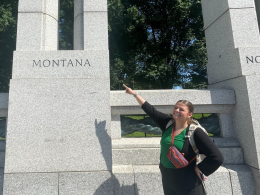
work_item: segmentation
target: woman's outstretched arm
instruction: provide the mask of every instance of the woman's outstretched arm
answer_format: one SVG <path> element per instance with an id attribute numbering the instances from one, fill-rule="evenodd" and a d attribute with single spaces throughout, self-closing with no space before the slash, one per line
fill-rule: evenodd
<path id="1" fill-rule="evenodd" d="M 172 117 L 166 114 L 162 113 L 158 111 L 151 105 L 139 95 L 135 95 L 136 94 L 133 90 L 125 85 L 124 86 L 126 89 L 126 93 L 133 95 L 134 95 L 139 104 L 146 114 L 149 115 L 158 126 L 164 133 L 167 123 L 170 121 L 168 120 L 172 120 Z"/>
<path id="2" fill-rule="evenodd" d="M 135 97 L 140 106 L 142 106 L 145 102 L 145 100 L 139 95 L 135 93 L 137 92 L 135 92 L 130 88 L 123 84 L 123 85 L 126 89 L 126 93 L 133 95 L 135 95 Z"/>

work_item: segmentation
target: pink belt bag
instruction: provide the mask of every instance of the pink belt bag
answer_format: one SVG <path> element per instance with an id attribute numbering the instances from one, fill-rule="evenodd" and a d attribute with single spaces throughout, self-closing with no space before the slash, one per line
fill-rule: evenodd
<path id="1" fill-rule="evenodd" d="M 186 159 L 185 160 L 184 153 L 180 153 L 176 147 L 174 146 L 173 146 L 175 134 L 175 127 L 173 127 L 172 134 L 171 146 L 170 147 L 168 151 L 167 156 L 168 158 L 171 162 L 177 169 L 186 167 L 188 165 L 194 160 L 196 159 L 196 155 L 189 163 Z"/>

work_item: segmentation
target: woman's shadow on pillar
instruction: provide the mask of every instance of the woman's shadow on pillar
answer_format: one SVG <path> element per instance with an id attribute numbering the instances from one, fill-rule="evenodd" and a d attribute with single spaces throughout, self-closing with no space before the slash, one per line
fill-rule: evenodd
<path id="1" fill-rule="evenodd" d="M 139 195 L 137 186 L 136 182 L 131 185 L 124 185 L 124 182 L 121 187 L 120 182 L 117 177 L 118 176 L 119 178 L 121 174 L 122 175 L 121 179 L 126 177 L 121 173 L 115 174 L 111 171 L 109 171 L 111 177 L 101 184 L 95 192 L 94 195 Z M 95 121 L 95 126 L 96 134 L 98 138 L 102 151 L 103 156 L 108 170 L 112 170 L 112 154 L 111 143 L 111 139 L 110 135 L 108 135 L 106 127 L 106 121 L 97 122 L 97 118 Z M 133 177 L 133 181 L 135 181 Z"/>

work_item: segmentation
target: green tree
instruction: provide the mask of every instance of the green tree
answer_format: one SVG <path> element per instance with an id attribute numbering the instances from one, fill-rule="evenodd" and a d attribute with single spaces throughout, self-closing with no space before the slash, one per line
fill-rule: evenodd
<path id="1" fill-rule="evenodd" d="M 59 49 L 62 50 L 73 50 L 73 31 L 74 25 L 73 27 L 74 17 L 74 0 L 64 0 L 60 1 L 60 13 L 59 32 Z"/>
<path id="2" fill-rule="evenodd" d="M 17 20 L 18 4 L 18 0 L 1 0 L 0 9 L 0 92 L 8 92 L 9 90 L 9 82 L 11 78 L 12 67 L 13 51 L 15 50 L 16 44 L 16 30 Z"/>
<path id="3" fill-rule="evenodd" d="M 111 89 L 119 89 L 120 83 L 124 82 L 130 86 L 133 80 L 137 89 L 171 89 L 174 85 L 178 85 L 194 87 L 199 86 L 201 82 L 206 87 L 207 78 L 199 73 L 205 72 L 207 59 L 206 56 L 205 37 L 203 29 L 203 23 L 201 6 L 201 2 L 197 0 L 152 0 L 148 1 L 140 0 L 110 0 L 108 5 L 109 15 L 109 30 L 111 77 Z M 196 79 L 201 79 L 199 83 L 194 85 L 186 85 Z M 198 78 L 194 75 L 200 75 Z"/>

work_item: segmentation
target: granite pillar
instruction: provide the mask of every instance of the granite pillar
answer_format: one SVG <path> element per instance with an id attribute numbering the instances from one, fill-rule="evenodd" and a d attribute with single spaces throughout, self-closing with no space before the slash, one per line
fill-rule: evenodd
<path id="1" fill-rule="evenodd" d="M 106 1 L 75 1 L 75 8 L 79 7 L 84 13 L 77 15 L 77 10 L 75 18 L 80 20 L 80 23 L 75 22 L 75 46 L 77 50 L 67 51 L 58 51 L 58 24 L 59 0 L 19 0 L 19 6 L 17 40 L 17 49 L 14 53 L 13 72 L 10 84 L 8 122 L 6 145 L 6 157 L 4 194 L 24 194 L 28 195 L 33 194 L 45 195 L 50 194 L 112 194 L 113 190 L 112 159 L 110 127 L 111 125 L 109 64 Z"/>
<path id="2" fill-rule="evenodd" d="M 40 51 L 57 50 L 58 46 L 58 30 L 59 10 L 58 12 L 59 6 L 59 0 L 19 0 L 18 15 L 17 36 L 17 40 L 16 51 Z"/>
<path id="3" fill-rule="evenodd" d="M 108 29 L 107 6 L 107 0 L 75 0 L 74 13 L 74 50 L 108 50 Z"/>
<path id="4" fill-rule="evenodd" d="M 257 14 L 258 22 L 259 27 L 260 25 L 260 1 L 256 0 L 255 0 L 255 5 Z"/>
<path id="5" fill-rule="evenodd" d="M 256 184 L 255 187 L 260 186 L 259 174 L 260 164 L 260 143 L 258 130 L 260 125 L 258 112 L 260 108 L 258 90 L 260 86 L 260 56 L 260 41 L 259 30 L 254 0 L 223 0 L 219 1 L 209 0 L 203 0 L 202 3 L 204 22 L 208 56 L 208 63 L 207 67 L 209 84 L 209 89 L 234 89 L 236 97 L 236 104 L 232 115 L 234 123 L 234 133 L 243 148 L 245 163 L 255 170 L 254 176 Z"/>

